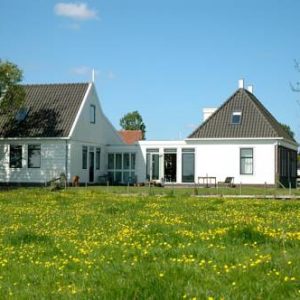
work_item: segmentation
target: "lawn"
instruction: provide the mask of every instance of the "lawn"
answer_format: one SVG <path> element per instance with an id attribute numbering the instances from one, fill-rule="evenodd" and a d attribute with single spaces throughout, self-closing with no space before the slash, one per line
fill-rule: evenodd
<path id="1" fill-rule="evenodd" d="M 126 194 L 126 188 L 118 191 L 104 188 L 79 188 L 56 192 L 51 192 L 46 189 L 31 188 L 0 192 L 0 299 L 66 299 L 70 298 L 89 299 L 300 299 L 300 201 L 221 199 L 205 199 L 192 197 L 182 192 L 173 194 L 172 190 L 160 194 L 140 192 Z"/>

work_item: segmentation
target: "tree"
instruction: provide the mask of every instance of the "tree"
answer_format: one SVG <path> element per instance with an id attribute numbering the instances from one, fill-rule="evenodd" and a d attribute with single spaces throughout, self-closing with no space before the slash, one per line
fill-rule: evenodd
<path id="1" fill-rule="evenodd" d="M 138 111 L 135 111 L 128 113 L 121 118 L 120 121 L 120 126 L 125 130 L 141 130 L 142 132 L 142 138 L 145 139 L 146 126 L 145 125 L 141 116 Z"/>
<path id="2" fill-rule="evenodd" d="M 294 134 L 295 135 L 291 128 L 289 127 L 291 126 L 281 123 L 280 124 L 282 127 L 289 135 L 290 136 L 293 138 L 294 138 Z"/>
<path id="3" fill-rule="evenodd" d="M 11 114 L 16 112 L 16 110 L 20 108 L 24 102 L 25 94 L 24 88 L 19 84 L 23 77 L 23 73 L 21 69 L 19 69 L 17 65 L 8 61 L 0 61 L 0 114 Z"/>

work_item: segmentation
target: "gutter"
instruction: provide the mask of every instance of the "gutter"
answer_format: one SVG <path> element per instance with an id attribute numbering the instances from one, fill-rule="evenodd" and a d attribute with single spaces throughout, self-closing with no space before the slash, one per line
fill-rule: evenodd
<path id="1" fill-rule="evenodd" d="M 227 140 L 284 140 L 284 138 L 280 137 L 273 137 L 275 138 L 270 137 L 268 138 L 188 138 L 184 140 L 189 141 L 212 141 L 216 140 L 217 141 L 222 140 L 220 141 Z"/>

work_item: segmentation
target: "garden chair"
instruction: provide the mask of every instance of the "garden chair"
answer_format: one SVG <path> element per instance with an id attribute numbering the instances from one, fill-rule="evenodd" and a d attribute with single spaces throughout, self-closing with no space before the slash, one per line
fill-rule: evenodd
<path id="1" fill-rule="evenodd" d="M 234 181 L 234 177 L 226 177 L 224 182 L 218 182 L 219 187 L 220 186 L 235 187 Z"/>

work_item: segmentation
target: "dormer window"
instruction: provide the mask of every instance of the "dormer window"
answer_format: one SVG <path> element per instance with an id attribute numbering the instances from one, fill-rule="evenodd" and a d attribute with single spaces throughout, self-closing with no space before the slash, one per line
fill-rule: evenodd
<path id="1" fill-rule="evenodd" d="M 231 123 L 234 124 L 240 124 L 241 122 L 241 120 L 242 112 L 233 112 L 232 114 L 232 118 Z"/>
<path id="2" fill-rule="evenodd" d="M 17 113 L 16 112 L 15 118 L 18 123 L 22 122 L 23 121 L 24 121 L 28 114 L 29 110 L 29 108 L 25 107 L 21 107 Z"/>

